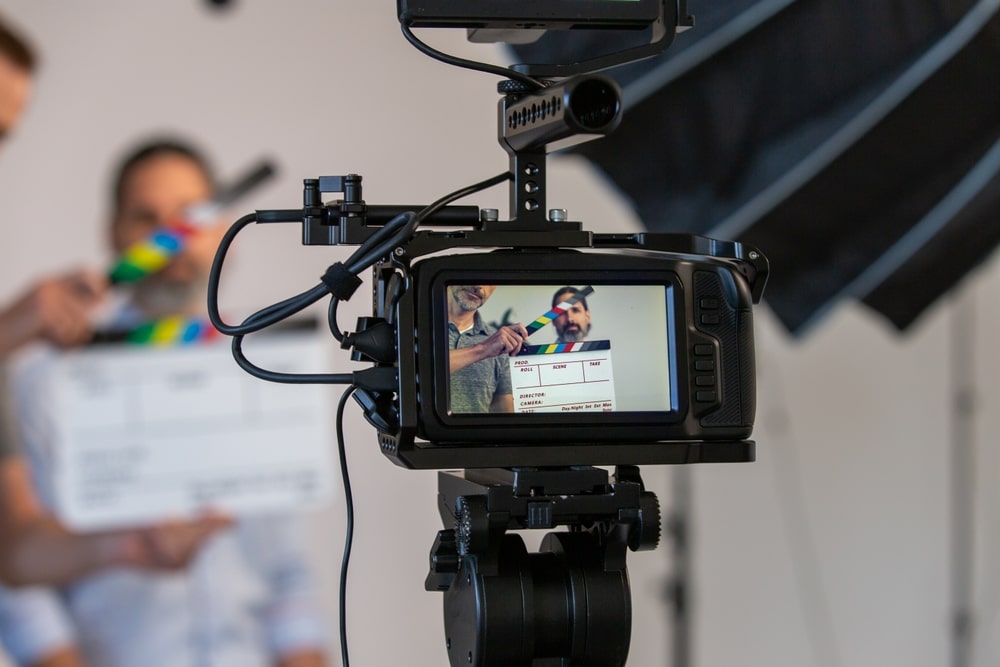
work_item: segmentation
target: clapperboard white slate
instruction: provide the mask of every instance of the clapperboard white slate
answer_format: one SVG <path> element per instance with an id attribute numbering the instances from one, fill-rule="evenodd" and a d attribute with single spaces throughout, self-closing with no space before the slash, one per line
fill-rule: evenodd
<path id="1" fill-rule="evenodd" d="M 228 341 L 187 347 L 153 348 L 123 345 L 99 346 L 57 356 L 45 369 L 56 418 L 53 488 L 57 515 L 70 526 L 83 531 L 189 516 L 209 508 L 237 515 L 314 507 L 332 497 L 332 420 L 328 389 L 317 385 L 277 385 L 247 375 L 233 362 Z M 257 337 L 247 353 L 256 364 L 289 372 L 313 372 L 323 367 L 322 339 L 314 332 L 292 332 Z"/>
<path id="2" fill-rule="evenodd" d="M 610 340 L 583 342 L 527 346 L 516 356 L 509 358 L 515 413 L 547 412 L 571 413 L 581 411 L 615 411 L 615 397 Z"/>

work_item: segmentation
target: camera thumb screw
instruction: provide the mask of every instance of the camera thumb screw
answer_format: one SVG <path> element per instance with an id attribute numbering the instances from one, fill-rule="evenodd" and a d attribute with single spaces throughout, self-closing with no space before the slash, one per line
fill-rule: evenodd
<path id="1" fill-rule="evenodd" d="M 568 220 L 568 213 L 567 209 L 563 209 L 550 209 L 548 213 L 548 217 L 550 222 L 564 222 Z"/>
<path id="2" fill-rule="evenodd" d="M 647 551 L 656 549 L 660 540 L 662 529 L 661 523 L 662 519 L 659 501 L 654 493 L 644 491 L 640 494 L 638 521 L 630 527 L 628 538 L 628 547 L 633 551 Z"/>

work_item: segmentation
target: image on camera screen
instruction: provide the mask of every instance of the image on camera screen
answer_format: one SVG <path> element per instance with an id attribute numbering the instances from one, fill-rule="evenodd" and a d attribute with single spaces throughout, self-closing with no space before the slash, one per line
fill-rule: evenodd
<path id="1" fill-rule="evenodd" d="M 597 284 L 467 285 L 451 283 L 446 286 L 448 309 L 448 379 L 449 415 L 507 413 L 511 414 L 602 412 L 668 412 L 674 407 L 672 351 L 673 288 L 669 285 L 603 285 Z"/>

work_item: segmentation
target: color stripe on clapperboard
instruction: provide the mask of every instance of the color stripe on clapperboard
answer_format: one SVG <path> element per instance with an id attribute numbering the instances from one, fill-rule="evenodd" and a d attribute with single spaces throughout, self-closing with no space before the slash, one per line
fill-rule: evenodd
<path id="1" fill-rule="evenodd" d="M 592 286 L 587 286 L 571 297 L 555 306 L 550 310 L 526 326 L 528 336 L 550 323 L 562 314 L 568 310 L 579 301 L 595 291 Z"/>
<path id="2" fill-rule="evenodd" d="M 176 225 L 171 228 L 163 228 L 155 230 L 147 237 L 125 249 L 109 273 L 109 280 L 113 283 L 127 283 L 136 282 L 163 269 L 184 247 L 188 238 L 194 231 L 193 227 L 186 225 Z"/>
<path id="3" fill-rule="evenodd" d="M 144 323 L 127 334 L 126 339 L 129 343 L 144 345 L 168 346 L 187 345 L 212 340 L 220 335 L 216 329 L 207 320 L 178 317 L 169 317 L 163 319 Z"/>
<path id="4" fill-rule="evenodd" d="M 610 340 L 600 340 L 596 341 L 591 341 L 547 344 L 531 346 L 524 346 L 518 354 L 518 357 L 529 355 L 545 355 L 572 352 L 579 352 L 597 350 L 605 350 L 610 349 L 611 345 Z"/>

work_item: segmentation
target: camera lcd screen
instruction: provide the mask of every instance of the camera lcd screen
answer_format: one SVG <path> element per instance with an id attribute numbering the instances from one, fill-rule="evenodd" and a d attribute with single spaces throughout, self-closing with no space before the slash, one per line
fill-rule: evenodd
<path id="1" fill-rule="evenodd" d="M 572 416 L 587 413 L 666 413 L 676 410 L 677 396 L 673 332 L 675 287 L 668 284 L 522 284 L 472 285 L 450 282 L 444 287 L 448 322 L 448 368 L 447 415 L 459 419 L 472 415 L 537 415 L 543 421 L 558 415 Z M 512 333 L 528 334 L 522 346 Z"/>

